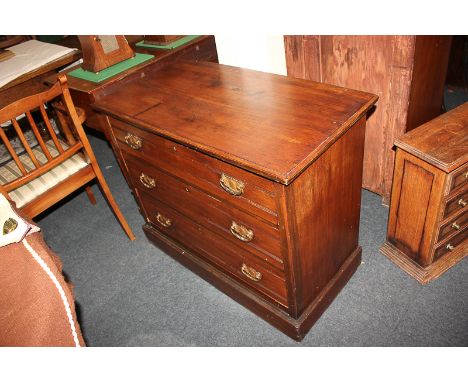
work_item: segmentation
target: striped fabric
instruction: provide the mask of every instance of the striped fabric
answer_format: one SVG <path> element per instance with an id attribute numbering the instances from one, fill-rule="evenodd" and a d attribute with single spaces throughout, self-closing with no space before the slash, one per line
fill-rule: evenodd
<path id="1" fill-rule="evenodd" d="M 55 186 L 59 183 L 78 171 L 88 165 L 88 164 L 80 155 L 76 154 L 54 168 L 28 183 L 10 192 L 9 195 L 12 200 L 16 202 L 16 206 L 20 208 L 39 196 L 49 189 Z M 12 160 L 0 167 L 0 184 L 7 184 L 22 176 L 21 172 L 15 162 Z M 19 156 L 19 157 L 27 172 L 36 169 L 28 154 L 25 153 Z M 42 164 L 49 162 L 39 145 L 32 150 L 38 161 Z M 52 140 L 48 140 L 46 145 L 52 157 L 56 158 L 59 154 Z M 64 149 L 69 148 L 64 142 L 60 141 Z"/>

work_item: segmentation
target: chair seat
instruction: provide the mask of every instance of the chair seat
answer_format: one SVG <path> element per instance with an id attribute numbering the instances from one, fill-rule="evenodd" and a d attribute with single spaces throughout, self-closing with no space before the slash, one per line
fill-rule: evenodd
<path id="1" fill-rule="evenodd" d="M 42 175 L 14 190 L 8 193 L 10 197 L 16 204 L 17 208 L 20 208 L 80 170 L 88 165 L 88 162 L 82 158 L 78 153 Z M 0 167 L 0 184 L 6 184 L 22 176 L 20 170 L 13 159 Z M 18 156 L 23 165 L 28 172 L 36 168 L 26 152 Z M 39 145 L 32 149 L 38 161 L 41 165 L 49 162 Z M 51 139 L 45 143 L 52 157 L 57 157 L 59 153 Z M 65 142 L 61 141 L 60 142 L 64 149 L 69 148 Z"/>

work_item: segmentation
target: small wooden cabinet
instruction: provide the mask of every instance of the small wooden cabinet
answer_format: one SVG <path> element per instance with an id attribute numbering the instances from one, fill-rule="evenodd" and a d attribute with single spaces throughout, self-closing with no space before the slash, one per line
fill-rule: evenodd
<path id="1" fill-rule="evenodd" d="M 363 152 L 366 114 L 378 97 L 367 93 L 249 70 L 208 63 L 175 63 L 135 81 L 100 100 L 94 107 L 106 114 L 113 147 L 146 221 L 144 230 L 150 240 L 230 296 L 296 340 L 301 339 L 342 288 L 360 263 L 361 248 L 358 244 Z"/>
<path id="2" fill-rule="evenodd" d="M 410 132 L 396 140 L 396 158 L 388 227 L 387 239 L 381 249 L 382 253 L 419 281 L 424 284 L 436 278 L 468 254 L 468 102 L 452 111 L 448 112 Z"/>

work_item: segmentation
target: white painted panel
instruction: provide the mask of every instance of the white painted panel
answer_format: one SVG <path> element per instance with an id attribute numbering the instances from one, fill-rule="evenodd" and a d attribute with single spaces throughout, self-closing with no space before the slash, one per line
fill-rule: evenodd
<path id="1" fill-rule="evenodd" d="M 286 75 L 286 64 L 283 35 L 215 35 L 219 63 L 234 66 L 271 73 Z"/>

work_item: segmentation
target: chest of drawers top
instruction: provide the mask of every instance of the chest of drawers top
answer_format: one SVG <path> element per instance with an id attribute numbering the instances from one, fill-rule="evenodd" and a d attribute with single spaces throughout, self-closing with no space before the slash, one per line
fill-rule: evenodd
<path id="1" fill-rule="evenodd" d="M 404 135 L 395 141 L 395 145 L 426 162 L 431 164 L 445 172 L 451 172 L 468 162 L 468 101 L 458 107 L 424 124 Z"/>
<path id="2" fill-rule="evenodd" d="M 378 98 L 374 95 L 363 92 L 244 69 L 209 63 L 175 63 L 158 71 L 152 72 L 104 98 L 93 105 L 95 109 L 143 129 L 195 149 L 269 179 L 287 185 L 302 172 L 369 110 Z"/>

